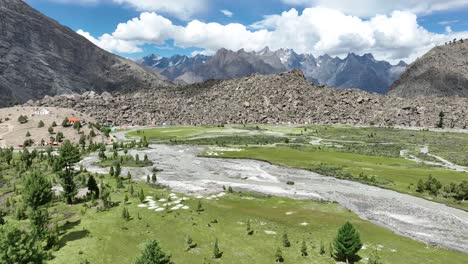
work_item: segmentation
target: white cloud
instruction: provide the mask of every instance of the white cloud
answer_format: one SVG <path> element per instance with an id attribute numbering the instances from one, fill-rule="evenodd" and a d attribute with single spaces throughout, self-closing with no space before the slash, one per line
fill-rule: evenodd
<path id="1" fill-rule="evenodd" d="M 193 16 L 195 14 L 204 10 L 207 6 L 207 0 L 144 0 L 113 0 L 115 3 L 128 5 L 140 11 L 155 11 L 161 13 L 169 14 L 181 19 L 186 20 Z"/>
<path id="2" fill-rule="evenodd" d="M 224 14 L 224 15 L 228 17 L 232 17 L 234 14 L 234 13 L 228 10 L 220 10 L 220 12 Z"/>
<path id="3" fill-rule="evenodd" d="M 136 41 L 127 41 L 118 39 L 108 34 L 103 35 L 97 39 L 93 37 L 90 33 L 80 29 L 76 32 L 86 38 L 94 44 L 102 48 L 111 52 L 131 53 L 135 53 L 142 52 L 142 49 L 138 46 L 144 43 Z"/>
<path id="4" fill-rule="evenodd" d="M 445 28 L 445 32 L 449 34 L 453 32 L 452 28 L 450 26 L 446 26 Z"/>
<path id="5" fill-rule="evenodd" d="M 309 7 L 318 6 L 326 7 L 336 9 L 348 14 L 367 17 L 373 16 L 376 14 L 390 14 L 392 11 L 397 10 L 409 11 L 418 14 L 425 14 L 433 12 L 453 9 L 468 6 L 468 0 L 446 0 L 442 1 L 438 0 L 362 0 L 345 0 L 347 1 L 339 0 L 281 0 L 282 2 L 293 5 Z"/>
<path id="6" fill-rule="evenodd" d="M 168 19 L 155 13 L 142 13 L 139 17 L 118 25 L 116 29 L 111 35 L 107 34 L 91 41 L 110 51 L 127 52 L 137 52 L 142 49 L 138 48 L 144 43 L 161 44 L 169 40 L 173 40 L 176 46 L 184 48 L 192 47 L 202 49 L 204 54 L 211 53 L 220 48 L 225 48 L 233 50 L 244 49 L 248 51 L 259 50 L 267 46 L 274 49 L 283 48 L 290 48 L 301 53 L 311 53 L 315 55 L 325 54 L 342 56 L 350 52 L 361 53 L 372 53 L 379 59 L 385 59 L 394 62 L 402 59 L 410 62 L 427 51 L 435 45 L 440 44 L 454 38 L 468 37 L 468 32 L 448 32 L 441 34 L 429 32 L 418 24 L 416 15 L 407 11 L 395 11 L 388 15 L 378 15 L 365 20 L 355 16 L 347 15 L 340 11 L 323 7 L 307 8 L 300 14 L 295 8 L 278 15 L 269 16 L 251 26 L 234 23 L 224 25 L 217 23 L 207 23 L 196 20 L 192 20 L 184 26 L 175 25 Z"/>

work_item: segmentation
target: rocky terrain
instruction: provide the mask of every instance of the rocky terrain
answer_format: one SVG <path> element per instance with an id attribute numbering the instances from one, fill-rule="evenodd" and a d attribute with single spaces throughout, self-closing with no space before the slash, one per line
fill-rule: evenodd
<path id="1" fill-rule="evenodd" d="M 401 62 L 395 66 L 385 61 L 376 61 L 371 53 L 360 56 L 352 53 L 343 59 L 337 57 L 333 58 L 327 55 L 316 57 L 310 54 L 298 54 L 289 49 L 271 50 L 268 47 L 258 52 L 248 52 L 241 50 L 236 52 L 224 49 L 220 49 L 214 56 L 197 55 L 193 57 L 175 55 L 169 58 L 154 55 L 153 54 L 136 61 L 141 64 L 152 68 L 176 83 L 195 83 L 205 81 L 209 79 L 227 79 L 247 76 L 255 73 L 262 74 L 269 74 L 278 73 L 294 69 L 301 69 L 308 80 L 318 85 L 323 85 L 340 88 L 358 88 L 370 92 L 385 93 L 393 82 L 400 77 L 408 64 Z"/>
<path id="2" fill-rule="evenodd" d="M 48 97 L 36 102 L 31 101 L 26 105 L 37 106 L 50 106 L 71 108 L 89 115 L 102 122 L 118 125 L 200 124 L 243 123 L 272 123 L 281 122 L 391 126 L 435 127 L 439 121 L 440 112 L 446 113 L 443 119 L 444 127 L 451 128 L 466 128 L 468 124 L 468 99 L 455 97 L 406 99 L 375 94 L 371 94 L 357 90 L 339 90 L 331 88 L 320 88 L 309 83 L 301 71 L 294 70 L 290 72 L 271 75 L 258 75 L 223 81 L 210 81 L 199 84 L 135 92 L 98 94 L 94 92 L 53 97 Z"/>
<path id="3" fill-rule="evenodd" d="M 442 46 L 438 46 L 434 48 L 422 57 L 410 65 L 405 73 L 394 84 L 390 89 L 389 94 L 409 98 L 424 96 L 455 96 L 468 97 L 468 40 L 458 40 Z"/>
<path id="4" fill-rule="evenodd" d="M 147 88 L 171 84 L 164 77 L 133 62 L 104 51 L 70 29 L 43 15 L 20 0 L 0 0 L 0 106 L 5 106 L 17 103 L 23 103 L 31 99 L 39 99 L 47 95 L 55 95 L 65 93 L 82 93 L 88 91 L 106 91 L 129 90 L 140 88 Z"/>

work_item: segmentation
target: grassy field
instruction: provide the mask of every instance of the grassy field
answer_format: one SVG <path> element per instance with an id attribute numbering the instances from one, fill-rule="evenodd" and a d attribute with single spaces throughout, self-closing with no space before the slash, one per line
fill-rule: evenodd
<path id="1" fill-rule="evenodd" d="M 154 164 L 150 161 L 141 160 L 137 162 L 133 157 L 126 155 L 127 156 L 122 156 L 121 155 L 122 159 L 118 158 L 119 159 L 109 158 L 105 159 L 107 160 L 102 160 L 95 165 L 97 165 L 101 167 L 106 167 L 115 166 L 115 164 L 120 162 L 121 160 L 121 166 L 124 167 L 148 167 L 153 165 Z"/>
<path id="2" fill-rule="evenodd" d="M 400 151 L 406 150 L 418 157 L 430 161 L 434 161 L 434 157 L 419 153 L 421 146 L 428 146 L 431 153 L 441 156 L 455 163 L 463 165 L 468 158 L 467 152 L 468 144 L 468 134 L 402 130 L 390 128 L 364 128 L 317 126 L 296 127 L 282 126 L 228 126 L 223 128 L 215 127 L 179 127 L 159 128 L 130 132 L 129 136 L 145 135 L 148 139 L 179 144 L 234 146 L 242 147 L 243 151 L 237 152 L 220 152 L 216 157 L 235 158 L 252 158 L 286 166 L 306 169 L 330 176 L 350 175 L 356 180 L 374 178 L 375 182 L 363 180 L 363 182 L 447 204 L 461 209 L 468 210 L 468 203 L 445 198 L 440 195 L 432 196 L 427 193 L 416 192 L 416 187 L 419 180 L 425 181 L 430 175 L 436 178 L 443 186 L 453 183 L 458 184 L 464 180 L 468 180 L 468 173 L 455 171 L 439 167 L 426 165 L 407 160 L 400 156 Z"/>
<path id="3" fill-rule="evenodd" d="M 56 217 L 60 222 L 63 234 L 60 241 L 61 248 L 54 254 L 55 258 L 49 263 L 83 263 L 86 259 L 92 263 L 131 263 L 139 253 L 144 242 L 150 239 L 156 239 L 160 241 L 164 250 L 171 253 L 175 263 L 273 263 L 275 250 L 281 246 L 281 235 L 286 231 L 292 244 L 291 248 L 282 248 L 286 263 L 336 263 L 329 256 L 328 245 L 333 239 L 339 226 L 348 221 L 356 226 L 366 247 L 359 255 L 364 259 L 371 253 L 373 248 L 379 248 L 379 253 L 387 263 L 445 263 L 447 259 L 452 263 L 463 263 L 468 255 L 436 248 L 402 237 L 359 218 L 352 213 L 336 204 L 307 201 L 297 201 L 284 198 L 265 197 L 248 194 L 229 194 L 217 200 L 201 200 L 204 211 L 199 213 L 195 211 L 198 199 L 193 198 L 185 203 L 191 209 L 168 212 L 160 212 L 136 207 L 140 203 L 137 197 L 131 197 L 129 203 L 123 204 L 125 190 L 116 189 L 111 198 L 120 205 L 103 212 L 97 212 L 95 208 L 86 208 L 82 205 L 66 206 L 58 204 L 50 211 L 59 211 Z M 156 189 L 142 183 L 133 183 L 135 190 L 144 189 L 145 194 L 158 198 L 167 197 L 168 191 Z M 219 241 L 220 248 L 224 253 L 220 260 L 212 260 L 213 243 L 216 237 Z M 191 236 L 198 247 L 187 252 L 185 241 L 187 235 Z M 309 257 L 300 257 L 300 246 L 303 240 L 308 244 Z M 128 208 L 132 219 L 128 222 L 120 217 L 124 206 Z M 255 232 L 251 237 L 246 234 L 246 223 L 249 219 Z M 323 256 L 319 254 L 320 241 L 324 243 L 326 252 Z"/>

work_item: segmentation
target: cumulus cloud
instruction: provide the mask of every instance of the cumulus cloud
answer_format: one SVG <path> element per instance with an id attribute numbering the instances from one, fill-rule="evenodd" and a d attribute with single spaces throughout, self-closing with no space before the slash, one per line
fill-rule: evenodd
<path id="1" fill-rule="evenodd" d="M 108 34 L 103 35 L 97 39 L 93 37 L 90 33 L 80 29 L 76 32 L 86 38 L 94 44 L 102 48 L 111 52 L 132 53 L 136 53 L 144 51 L 138 46 L 144 43 L 136 41 L 127 41 L 116 38 Z"/>
<path id="2" fill-rule="evenodd" d="M 193 15 L 204 10 L 207 5 L 207 0 L 196 0 L 198 1 L 190 0 L 113 0 L 115 3 L 128 5 L 140 11 L 156 11 L 162 13 L 169 14 L 179 18 L 185 20 L 189 19 Z"/>
<path id="3" fill-rule="evenodd" d="M 388 15 L 377 15 L 368 19 L 364 19 L 346 14 L 338 10 L 323 7 L 307 8 L 300 14 L 295 8 L 280 14 L 266 17 L 261 21 L 249 26 L 236 23 L 232 23 L 224 25 L 217 23 L 207 23 L 196 20 L 192 20 L 183 26 L 176 25 L 170 20 L 154 12 L 142 13 L 139 17 L 118 25 L 115 31 L 111 34 L 106 34 L 96 39 L 90 39 L 96 44 L 110 51 L 125 52 L 139 52 L 142 44 L 161 44 L 173 39 L 174 45 L 184 48 L 192 47 L 202 49 L 204 54 L 212 53 L 221 47 L 234 50 L 243 49 L 248 51 L 259 50 L 267 46 L 274 49 L 283 48 L 290 48 L 301 53 L 310 53 L 317 55 L 328 54 L 334 56 L 343 56 L 349 52 L 362 53 L 373 53 L 378 59 L 384 59 L 394 62 L 402 59 L 410 62 L 427 51 L 435 45 L 441 44 L 450 39 L 464 37 L 468 37 L 468 32 L 448 32 L 440 34 L 430 32 L 418 24 L 416 15 L 408 11 L 395 11 Z"/>
<path id="4" fill-rule="evenodd" d="M 349 0 L 345 1 L 341 0 L 280 0 L 286 4 L 309 7 L 314 6 L 319 6 L 331 8 L 342 11 L 347 14 L 368 17 L 378 14 L 389 14 L 395 10 L 400 10 L 407 11 L 418 14 L 425 14 L 433 12 L 454 9 L 468 6 L 468 0 L 447 0 L 443 1 L 437 0 L 391 0 L 393 1 L 385 0 Z"/>
<path id="5" fill-rule="evenodd" d="M 228 17 L 232 17 L 234 14 L 234 13 L 228 10 L 220 10 L 220 12 L 224 14 L 224 15 Z"/>

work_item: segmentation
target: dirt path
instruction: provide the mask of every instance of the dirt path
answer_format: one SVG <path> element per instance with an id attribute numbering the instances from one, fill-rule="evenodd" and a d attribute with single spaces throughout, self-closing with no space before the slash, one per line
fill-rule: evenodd
<path id="1" fill-rule="evenodd" d="M 413 155 L 411 155 L 409 150 L 401 150 L 400 152 L 400 156 L 408 160 L 413 161 L 419 163 L 423 163 L 428 165 L 437 166 L 443 167 L 447 169 L 452 170 L 464 172 L 468 172 L 468 167 L 457 165 L 439 156 L 429 153 L 429 148 L 428 146 L 424 146 L 420 148 L 420 153 L 426 154 L 438 160 L 437 162 L 433 161 L 429 161 L 421 159 Z"/>
<path id="2" fill-rule="evenodd" d="M 342 180 L 323 176 L 304 170 L 292 169 L 252 160 L 201 158 L 196 155 L 205 149 L 201 147 L 158 145 L 152 145 L 150 150 L 138 151 L 133 150 L 128 153 L 134 155 L 138 153 L 141 157 L 146 154 L 154 163 L 156 167 L 164 170 L 157 175 L 160 182 L 169 186 L 176 191 L 191 194 L 198 193 L 202 194 L 219 192 L 223 185 L 230 186 L 234 188 L 299 199 L 319 199 L 337 202 L 356 213 L 361 217 L 399 233 L 417 240 L 468 253 L 468 213 L 463 211 L 416 197 L 355 182 Z M 82 163 L 90 172 L 107 173 L 108 169 L 92 165 L 99 158 L 95 155 L 84 159 Z M 131 168 L 131 172 L 135 179 L 146 180 L 146 176 L 151 174 L 151 168 Z M 286 185 L 286 181 L 295 181 L 295 186 Z M 123 168 L 123 175 L 127 174 L 127 169 Z"/>

